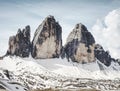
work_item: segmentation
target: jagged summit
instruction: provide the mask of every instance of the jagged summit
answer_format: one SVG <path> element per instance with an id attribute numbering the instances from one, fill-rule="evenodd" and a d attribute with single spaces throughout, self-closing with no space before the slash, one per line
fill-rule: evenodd
<path id="1" fill-rule="evenodd" d="M 81 23 L 79 23 L 75 25 L 75 29 L 79 31 L 88 31 L 86 27 L 86 26 Z"/>
<path id="2" fill-rule="evenodd" d="M 94 46 L 95 42 L 94 38 L 91 33 L 87 30 L 86 26 L 85 26 L 81 23 L 77 24 L 76 24 L 74 29 L 73 30 L 69 35 L 67 39 L 67 42 L 65 46 L 65 52 L 68 58 L 69 60 L 69 58 L 73 61 L 83 63 L 95 61 L 94 50 Z"/>
<path id="3" fill-rule="evenodd" d="M 35 32 L 32 42 L 31 44 L 30 39 L 30 26 L 26 26 L 23 30 L 19 29 L 18 30 L 17 34 L 15 36 L 11 36 L 9 39 L 9 47 L 7 51 L 6 55 L 14 55 L 22 57 L 28 57 L 30 54 L 31 53 L 33 58 L 38 59 L 42 59 L 57 58 L 61 57 L 62 58 L 66 58 L 70 61 L 71 60 L 74 62 L 83 63 L 87 63 L 96 61 L 96 58 L 107 66 L 111 66 L 110 65 L 112 61 L 118 61 L 113 58 L 112 58 L 108 52 L 109 51 L 105 51 L 102 46 L 95 43 L 95 40 L 93 36 L 88 30 L 86 26 L 81 23 L 76 24 L 74 28 L 71 32 L 67 38 L 67 42 L 66 42 L 65 46 L 62 46 L 62 28 L 59 23 L 55 20 L 54 16 L 48 15 L 38 27 Z M 5 56 L 1 57 L 0 58 L 1 59 Z"/>
<path id="4" fill-rule="evenodd" d="M 17 34 L 15 36 L 11 36 L 9 39 L 9 47 L 7 51 L 6 55 L 14 55 L 22 57 L 28 57 L 31 51 L 31 47 L 30 36 L 30 26 L 29 25 L 27 26 L 22 30 L 20 29 L 19 28 Z"/>
<path id="5" fill-rule="evenodd" d="M 49 29 L 50 27 L 48 24 L 49 22 L 49 24 L 53 22 L 54 24 L 56 22 L 54 18 L 55 17 L 50 15 L 46 17 L 43 21 L 38 27 L 35 32 L 33 39 L 34 43 L 33 42 L 33 47 L 35 45 L 40 34 L 41 35 L 42 35 L 41 32 L 45 30 L 48 26 L 49 26 Z M 47 32 L 46 35 L 47 37 Z M 44 29 L 43 30 L 43 28 L 44 28 Z M 50 31 L 49 30 L 49 32 L 50 32 Z"/>
<path id="6" fill-rule="evenodd" d="M 46 18 L 46 19 L 50 18 L 55 20 L 54 16 L 50 15 L 49 14 Z"/>
<path id="7" fill-rule="evenodd" d="M 88 40 L 90 43 L 89 39 L 92 39 L 90 40 L 92 41 L 90 42 L 95 43 L 95 41 L 93 37 L 89 31 L 87 30 L 86 26 L 81 23 L 77 23 L 79 24 L 76 24 L 73 30 L 69 35 L 67 39 L 67 42 L 71 41 L 73 39 L 79 39 L 77 40 L 82 42 L 83 41 L 83 42 L 88 41 L 85 39 L 88 39 Z M 89 38 L 87 38 L 88 36 Z M 86 33 L 86 34 L 85 35 L 85 33 Z M 82 40 L 82 39 L 83 39 L 84 40 Z"/>
<path id="8" fill-rule="evenodd" d="M 96 44 L 95 47 L 95 51 L 94 49 L 95 53 L 95 56 L 96 58 L 107 66 L 110 66 L 112 61 L 118 61 L 116 60 L 110 56 L 109 52 L 104 50 L 102 46 L 100 44 Z"/>
<path id="9" fill-rule="evenodd" d="M 37 28 L 35 33 L 34 36 L 32 43 L 33 44 L 32 51 L 32 56 L 35 58 L 54 58 L 59 57 L 59 56 L 61 52 L 60 53 L 62 46 L 62 29 L 58 22 L 56 22 L 56 19 L 55 21 L 54 16 L 49 16 L 45 18 L 45 19 L 38 28 Z"/>

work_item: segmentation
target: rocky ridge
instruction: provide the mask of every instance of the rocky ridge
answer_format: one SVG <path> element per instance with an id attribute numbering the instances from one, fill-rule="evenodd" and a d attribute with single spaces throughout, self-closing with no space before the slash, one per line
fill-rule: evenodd
<path id="1" fill-rule="evenodd" d="M 97 44 L 95 46 L 95 51 L 94 49 L 95 55 L 96 58 L 107 66 L 111 66 L 110 65 L 113 60 L 115 62 L 116 61 L 118 60 L 116 60 L 110 56 L 109 51 L 105 51 L 101 45 Z"/>
<path id="2" fill-rule="evenodd" d="M 31 47 L 30 36 L 30 26 L 26 26 L 23 30 L 19 29 L 18 30 L 17 34 L 15 36 L 11 36 L 9 39 L 9 47 L 7 51 L 6 55 L 14 55 L 22 57 L 28 57 L 31 51 Z"/>
<path id="3" fill-rule="evenodd" d="M 100 45 L 95 43 L 95 40 L 92 34 L 87 30 L 86 26 L 80 23 L 75 25 L 75 27 L 69 35 L 66 43 L 64 47 L 62 44 L 62 28 L 59 23 L 55 20 L 54 16 L 49 16 L 45 18 L 45 19 L 39 26 L 36 30 L 31 44 L 30 39 L 30 26 L 26 26 L 24 30 L 19 29 L 17 34 L 16 35 L 9 38 L 9 47 L 7 52 L 6 55 L 14 55 L 22 57 L 28 57 L 30 54 L 31 52 L 32 57 L 36 59 L 42 59 L 55 58 L 59 58 L 59 57 L 68 59 L 68 61 L 72 60 L 74 62 L 83 63 L 87 63 L 95 61 L 97 59 L 103 63 L 107 66 L 111 65 L 111 61 L 116 61 L 116 60 L 112 58 L 108 52 L 103 49 Z"/>

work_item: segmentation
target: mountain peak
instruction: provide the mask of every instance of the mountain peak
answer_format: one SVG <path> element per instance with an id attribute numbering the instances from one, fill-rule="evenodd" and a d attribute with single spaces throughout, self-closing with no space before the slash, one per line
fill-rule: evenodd
<path id="1" fill-rule="evenodd" d="M 55 58 L 59 58 L 61 55 L 61 59 L 62 58 L 66 57 L 68 60 L 72 60 L 74 62 L 82 63 L 86 63 L 96 61 L 96 58 L 107 66 L 111 65 L 111 61 L 117 61 L 109 55 L 109 52 L 105 51 L 101 46 L 95 43 L 95 40 L 92 34 L 88 31 L 86 26 L 81 23 L 77 23 L 74 28 L 71 32 L 67 38 L 67 41 L 65 46 L 62 46 L 62 28 L 52 15 L 50 15 L 45 18 L 45 19 L 38 27 L 36 30 L 32 43 L 30 41 L 30 26 L 26 26 L 23 30 L 19 29 L 18 30 L 17 34 L 14 36 L 10 37 L 9 42 L 9 47 L 6 55 L 14 55 L 22 57 L 28 57 L 31 52 L 33 58 L 42 59 Z"/>
<path id="2" fill-rule="evenodd" d="M 36 30 L 32 43 L 33 45 L 32 56 L 35 58 L 54 58 L 59 57 L 59 56 L 61 52 L 60 51 L 62 47 L 62 29 L 60 25 L 56 21 L 54 18 L 54 16 L 49 15 L 49 16 L 45 18 L 45 19 Z"/>
<path id="3" fill-rule="evenodd" d="M 49 15 L 45 18 L 49 18 L 54 19 L 54 16 L 53 15 Z"/>
<path id="4" fill-rule="evenodd" d="M 54 17 L 55 16 L 50 15 L 46 17 L 44 21 L 44 22 L 55 23 L 56 21 Z"/>
<path id="5" fill-rule="evenodd" d="M 6 55 L 14 55 L 22 57 L 28 57 L 30 52 L 31 52 L 31 48 L 30 35 L 30 26 L 29 25 L 27 26 L 21 31 L 21 29 L 18 29 L 18 31 L 16 35 L 15 36 L 11 36 L 9 39 L 9 47 L 7 51 Z"/>
<path id="6" fill-rule="evenodd" d="M 91 62 L 95 61 L 94 50 L 94 46 L 95 42 L 94 38 L 90 32 L 88 32 L 87 28 L 81 23 L 77 23 L 79 24 L 76 24 L 74 29 L 73 30 L 69 35 L 67 39 L 67 42 L 65 46 L 65 51 L 69 61 L 70 58 L 72 61 L 82 63 Z"/>
<path id="7" fill-rule="evenodd" d="M 81 23 L 79 23 L 75 25 L 75 30 L 79 30 L 79 31 L 83 30 L 84 31 L 88 31 L 86 27 L 86 26 Z"/>

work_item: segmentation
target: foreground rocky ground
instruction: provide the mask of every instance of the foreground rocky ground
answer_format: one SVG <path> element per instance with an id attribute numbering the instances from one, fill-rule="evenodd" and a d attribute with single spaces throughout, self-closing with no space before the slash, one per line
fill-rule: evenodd
<path id="1" fill-rule="evenodd" d="M 3 86 L 8 89 L 11 87 L 13 87 L 10 89 L 15 89 L 15 91 L 25 91 L 28 89 L 30 90 L 34 90 L 39 89 L 44 91 L 45 89 L 52 88 L 59 91 L 59 90 L 61 91 L 61 88 L 63 91 L 67 90 L 67 91 L 71 90 L 74 91 L 77 89 L 78 91 L 82 89 L 96 89 L 102 91 L 120 91 L 120 84 L 119 67 L 111 66 L 108 70 L 102 63 L 94 62 L 90 64 L 80 64 L 78 65 L 71 62 L 67 62 L 66 60 L 57 59 L 53 60 L 54 59 L 35 61 L 34 59 L 28 58 L 25 59 L 17 57 L 7 57 L 5 58 L 0 63 L 1 63 L 0 76 L 1 80 L 0 81 L 2 85 Z M 50 64 L 48 65 L 52 64 L 53 65 L 49 67 L 46 63 L 47 62 Z M 72 75 L 71 77 L 69 76 L 73 74 L 74 74 L 74 78 Z M 91 76 L 91 78 L 87 78 L 87 76 Z M 96 77 L 104 77 L 101 79 Z M 105 70 L 100 70 L 100 68 L 104 69 Z M 116 69 L 117 70 L 112 70 L 112 68 Z M 76 73 L 77 74 L 80 73 L 77 77 Z M 65 72 L 63 73 L 61 75 L 61 72 Z M 68 74 L 66 75 L 66 77 L 64 73 Z M 20 89 L 25 89 L 23 90 L 18 90 Z M 8 65 L 8 67 L 4 66 L 7 65 Z M 111 76 L 111 74 L 114 74 L 114 75 Z M 101 65 L 100 67 L 99 69 L 99 65 Z M 18 89 L 16 90 L 16 88 L 20 88 Z M 97 71 L 93 70 L 96 69 Z M 53 68 L 57 67 L 56 68 L 56 69 Z M 87 69 L 88 67 L 88 71 Z"/>
<path id="2" fill-rule="evenodd" d="M 89 79 L 85 80 L 87 79 L 81 80 L 79 79 L 78 81 L 78 79 L 74 81 L 70 80 L 69 81 L 67 80 L 63 82 L 63 84 L 67 84 L 62 88 L 66 88 L 68 89 L 63 89 L 60 87 L 56 87 L 55 89 L 51 89 L 37 90 L 33 90 L 36 91 L 119 91 L 120 89 L 120 83 L 119 85 L 120 81 L 120 80 L 113 80 L 115 81 L 111 80 L 93 80 Z"/>
<path id="3" fill-rule="evenodd" d="M 4 89 L 0 89 L 0 91 L 7 91 Z"/>
<path id="4" fill-rule="evenodd" d="M 75 89 L 77 90 L 69 89 L 53 89 L 49 88 L 51 89 L 39 90 L 33 90 L 36 91 L 99 91 L 101 90 L 91 89 Z"/>

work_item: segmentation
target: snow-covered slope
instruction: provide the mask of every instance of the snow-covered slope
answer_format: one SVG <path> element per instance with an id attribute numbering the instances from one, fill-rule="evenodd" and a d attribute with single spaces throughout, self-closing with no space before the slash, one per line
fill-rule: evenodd
<path id="1" fill-rule="evenodd" d="M 55 59 L 38 59 L 36 60 L 30 57 L 28 58 L 12 57 L 5 57 L 4 59 L 0 61 L 0 67 L 4 69 L 6 69 L 10 71 L 18 73 L 21 72 L 28 71 L 34 73 L 36 73 L 40 74 L 41 73 L 46 74 L 46 72 L 48 72 L 59 75 L 68 77 L 83 78 L 89 78 L 93 79 L 91 78 L 98 79 L 114 79 L 120 77 L 120 67 L 118 63 L 113 62 L 112 61 L 111 66 L 107 67 L 105 65 L 98 61 L 90 63 L 84 64 L 80 64 L 72 62 L 68 62 L 67 59 L 60 59 L 62 58 L 58 59 L 57 58 Z M 117 73 L 116 75 L 114 74 L 114 77 L 112 74 L 114 73 L 112 72 Z"/>
<path id="2" fill-rule="evenodd" d="M 118 63 L 113 62 L 111 63 L 112 65 L 108 67 L 107 67 L 98 61 L 90 63 L 84 64 L 80 64 L 66 61 L 68 60 L 66 59 L 40 59 L 36 60 L 30 57 L 28 58 L 23 58 L 17 57 L 13 56 L 15 57 L 6 57 L 2 60 L 0 62 L 0 73 L 4 75 L 0 75 L 1 79 L 6 79 L 10 81 L 10 82 L 13 81 L 19 83 L 27 88 L 31 88 L 34 89 L 39 88 L 41 89 L 53 87 L 51 88 L 80 88 L 82 82 L 86 82 L 86 88 L 91 87 L 90 83 L 94 82 L 94 83 L 98 83 L 98 85 L 94 88 L 98 88 L 98 86 L 100 81 L 101 83 L 103 80 L 107 80 L 107 81 L 103 83 L 104 86 L 108 80 L 110 81 L 114 81 L 114 82 L 110 82 L 113 84 L 118 84 L 119 86 L 120 72 L 120 67 Z M 4 74 L 4 70 L 8 70 L 10 75 L 9 78 Z M 99 87 L 100 90 L 102 88 L 100 87 Z M 117 78 L 117 82 L 115 80 L 116 80 Z M 92 84 L 94 85 L 96 84 Z M 16 89 L 15 91 L 17 91 Z M 9 86 L 9 83 L 8 84 Z"/>

